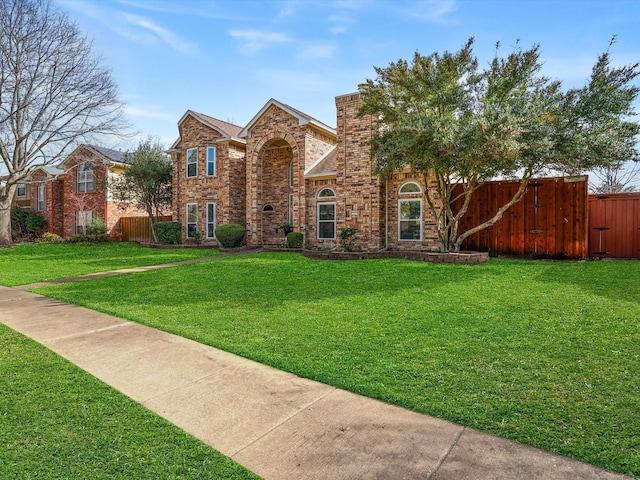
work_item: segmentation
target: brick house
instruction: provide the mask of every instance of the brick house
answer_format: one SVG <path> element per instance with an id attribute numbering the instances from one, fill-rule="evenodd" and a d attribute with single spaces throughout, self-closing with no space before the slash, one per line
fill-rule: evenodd
<path id="1" fill-rule="evenodd" d="M 386 249 L 438 251 L 439 245 L 433 220 L 423 200 L 424 181 L 407 171 L 398 172 L 383 180 L 375 174 L 368 144 L 372 131 L 371 118 L 357 116 L 361 96 L 357 93 L 336 97 L 337 128 L 333 128 L 294 108 L 273 99 L 269 100 L 244 128 L 189 110 L 178 123 L 179 137 L 169 151 L 174 165 L 173 190 L 174 219 L 183 223 L 183 234 L 197 230 L 205 243 L 215 244 L 215 225 L 238 222 L 247 228 L 246 242 L 249 247 L 282 245 L 285 240 L 281 225 L 292 224 L 295 231 L 304 232 L 304 245 L 308 248 L 330 249 L 339 246 L 339 230 L 345 226 L 358 229 L 356 248 L 373 251 Z"/>
<path id="2" fill-rule="evenodd" d="M 28 207 L 44 216 L 48 222 L 48 231 L 64 237 L 69 237 L 86 232 L 86 227 L 96 215 L 105 220 L 108 234 L 121 234 L 120 218 L 126 216 L 143 216 L 147 213 L 131 208 L 122 209 L 112 198 L 108 186 L 110 180 L 123 172 L 126 165 L 125 153 L 118 151 L 92 145 L 79 145 L 66 159 L 56 166 L 43 166 L 36 169 L 30 176 L 28 182 L 18 184 L 13 205 Z"/>

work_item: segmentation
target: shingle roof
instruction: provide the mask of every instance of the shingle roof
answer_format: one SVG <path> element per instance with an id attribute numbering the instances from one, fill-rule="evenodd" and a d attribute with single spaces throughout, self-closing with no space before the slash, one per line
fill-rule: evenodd
<path id="1" fill-rule="evenodd" d="M 333 147 L 328 153 L 309 168 L 304 174 L 305 179 L 311 178 L 322 177 L 335 176 L 337 172 L 337 148 Z"/>
<path id="2" fill-rule="evenodd" d="M 234 137 L 237 138 L 239 133 L 242 129 L 242 127 L 233 124 L 225 121 L 220 120 L 210 116 L 197 112 L 190 110 L 190 112 L 197 118 L 204 123 L 208 123 L 216 127 L 221 130 L 230 137 Z"/>
<path id="3" fill-rule="evenodd" d="M 107 158 L 115 162 L 124 163 L 128 163 L 126 157 L 126 152 L 124 152 L 103 147 L 92 145 L 87 145 L 91 148 Z"/>

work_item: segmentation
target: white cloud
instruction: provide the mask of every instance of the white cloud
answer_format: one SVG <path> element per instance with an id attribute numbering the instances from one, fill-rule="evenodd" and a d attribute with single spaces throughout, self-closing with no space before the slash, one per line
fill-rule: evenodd
<path id="1" fill-rule="evenodd" d="M 403 11 L 410 16 L 410 17 L 431 22 L 444 23 L 448 21 L 447 17 L 450 13 L 454 12 L 457 8 L 454 0 L 429 0 L 427 1 L 418 1 L 409 9 Z"/>
<path id="2" fill-rule="evenodd" d="M 151 118 L 155 119 L 166 120 L 175 120 L 175 115 L 168 113 L 155 110 L 125 106 L 124 111 L 129 115 L 133 117 Z"/>
<path id="3" fill-rule="evenodd" d="M 320 43 L 313 45 L 309 46 L 301 51 L 296 57 L 298 61 L 305 61 L 323 59 L 327 59 L 332 58 L 335 51 L 337 47 L 337 45 L 333 43 Z"/>
<path id="4" fill-rule="evenodd" d="M 143 30 L 144 33 L 148 34 L 150 33 L 152 38 L 161 40 L 164 43 L 168 45 L 174 50 L 183 53 L 190 53 L 194 48 L 192 44 L 182 40 L 172 32 L 156 24 L 147 18 L 131 14 L 124 14 L 124 17 L 128 24 L 138 27 Z M 139 35 L 135 34 L 129 37 L 133 39 L 141 38 Z"/>
<path id="5" fill-rule="evenodd" d="M 290 42 L 290 38 L 283 34 L 275 32 L 267 32 L 256 30 L 230 30 L 229 35 L 241 42 L 240 49 L 241 52 L 248 55 L 252 55 L 260 52 L 273 46 Z"/>

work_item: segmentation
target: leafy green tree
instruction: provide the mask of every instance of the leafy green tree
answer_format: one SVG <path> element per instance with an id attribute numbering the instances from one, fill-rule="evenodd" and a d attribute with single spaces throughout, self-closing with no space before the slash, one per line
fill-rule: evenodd
<path id="1" fill-rule="evenodd" d="M 498 56 L 498 48 L 492 62 L 481 71 L 473 51 L 473 38 L 457 52 L 433 53 L 425 57 L 416 52 L 411 63 L 401 59 L 385 68 L 376 68 L 377 78 L 366 82 L 360 89 L 362 96 L 361 115 L 371 115 L 375 123 L 371 146 L 378 173 L 383 176 L 407 167 L 424 178 L 425 199 L 435 220 L 442 252 L 457 252 L 465 238 L 496 223 L 508 208 L 523 197 L 530 179 L 550 169 L 573 173 L 616 164 L 623 160 L 637 156 L 635 137 L 640 131 L 639 125 L 631 120 L 639 88 L 629 85 L 640 73 L 638 63 L 618 68 L 611 67 L 609 51 L 599 56 L 585 87 L 563 91 L 561 81 L 553 81 L 540 74 L 542 65 L 538 45 L 526 51 L 518 48 L 504 58 Z M 510 200 L 500 207 L 491 219 L 464 232 L 458 232 L 458 223 L 467 210 L 473 194 L 483 183 L 497 177 L 520 179 L 520 187 Z"/>
<path id="2" fill-rule="evenodd" d="M 134 206 L 147 212 L 151 223 L 154 240 L 158 241 L 153 226 L 164 211 L 170 208 L 172 199 L 172 165 L 169 157 L 165 154 L 163 145 L 156 139 L 150 137 L 140 142 L 135 151 L 127 156 L 129 164 L 121 176 L 111 181 L 109 186 L 115 199 L 124 204 Z"/>

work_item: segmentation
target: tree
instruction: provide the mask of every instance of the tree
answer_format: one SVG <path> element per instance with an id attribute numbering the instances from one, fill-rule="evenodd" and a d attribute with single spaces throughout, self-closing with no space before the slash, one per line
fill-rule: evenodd
<path id="1" fill-rule="evenodd" d="M 36 167 L 59 162 L 76 143 L 91 143 L 96 137 L 117 134 L 125 128 L 122 106 L 117 97 L 117 88 L 110 71 L 101 66 L 101 61 L 93 52 L 91 43 L 65 14 L 53 8 L 48 0 L 1 0 L 0 5 L 0 154 L 5 172 L 0 181 L 0 245 L 11 243 L 10 206 L 17 184 L 26 180 Z"/>
<path id="2" fill-rule="evenodd" d="M 146 211 L 153 226 L 166 208 L 171 206 L 172 198 L 172 163 L 164 151 L 163 145 L 156 139 L 150 137 L 140 142 L 136 150 L 131 154 L 127 156 L 129 164 L 122 175 L 111 182 L 109 186 L 116 200 L 124 204 L 131 205 Z M 157 241 L 155 231 L 152 227 L 153 237 Z"/>
<path id="3" fill-rule="evenodd" d="M 424 177 L 426 201 L 434 218 L 442 252 L 458 252 L 465 238 L 496 223 L 510 206 L 523 198 L 529 179 L 549 169 L 561 170 L 573 173 L 613 165 L 637 155 L 635 137 L 640 131 L 639 125 L 630 120 L 639 89 L 628 84 L 639 75 L 638 64 L 612 69 L 608 51 L 598 57 L 589 82 L 582 88 L 563 91 L 561 82 L 542 77 L 539 46 L 524 51 L 518 47 L 505 58 L 499 58 L 497 48 L 493 61 L 481 71 L 472 48 L 472 38 L 457 52 L 424 56 L 416 53 L 411 63 L 401 59 L 385 68 L 376 68 L 377 78 L 361 85 L 362 102 L 359 115 L 371 115 L 375 125 L 370 145 L 378 173 L 383 176 L 407 167 Z M 508 202 L 501 206 L 491 219 L 462 233 L 458 232 L 458 223 L 468 209 L 474 191 L 487 181 L 497 177 L 520 179 L 519 189 Z"/>
<path id="4" fill-rule="evenodd" d="M 640 191 L 640 184 L 635 183 L 640 179 L 640 160 L 634 160 L 627 163 L 626 170 L 624 164 L 616 165 L 597 169 L 592 173 L 599 181 L 599 183 L 590 188 L 591 193 L 597 194 L 626 193 Z"/>

